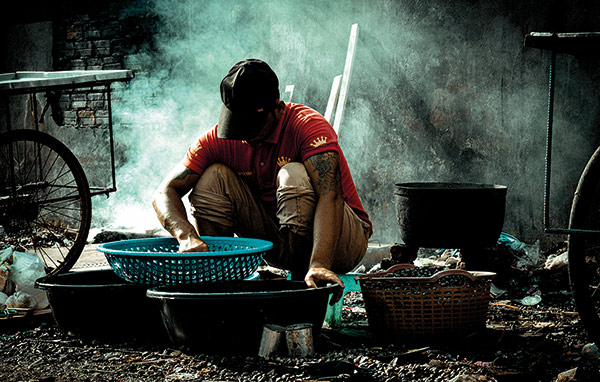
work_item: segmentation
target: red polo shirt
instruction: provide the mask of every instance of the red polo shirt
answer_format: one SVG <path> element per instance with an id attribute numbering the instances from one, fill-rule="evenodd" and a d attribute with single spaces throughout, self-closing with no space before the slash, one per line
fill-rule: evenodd
<path id="1" fill-rule="evenodd" d="M 303 162 L 312 155 L 330 151 L 337 152 L 341 174 L 343 197 L 347 204 L 356 212 L 359 217 L 370 225 L 372 230 L 372 224 L 358 196 L 347 162 L 339 145 L 335 131 L 323 116 L 311 108 L 299 104 L 287 103 L 284 114 L 273 132 L 263 140 L 258 143 L 249 144 L 245 141 L 218 139 L 217 134 L 218 125 L 203 135 L 189 149 L 182 164 L 201 175 L 206 168 L 215 163 L 225 164 L 246 182 L 253 193 L 258 193 L 266 211 L 275 217 L 276 211 L 276 180 L 279 169 L 289 162 Z"/>

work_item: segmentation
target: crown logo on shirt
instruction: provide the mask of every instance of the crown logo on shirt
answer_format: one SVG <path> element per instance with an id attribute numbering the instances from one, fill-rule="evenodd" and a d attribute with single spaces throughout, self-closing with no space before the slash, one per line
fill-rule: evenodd
<path id="1" fill-rule="evenodd" d="M 325 144 L 326 144 L 327 140 L 327 137 L 323 136 L 321 136 L 312 141 L 313 142 L 309 145 L 315 148 L 316 148 Z"/>
<path id="2" fill-rule="evenodd" d="M 202 147 L 200 143 L 197 143 L 197 144 L 190 148 L 191 154 L 195 156 L 198 155 L 198 151 L 202 149 Z"/>
<path id="3" fill-rule="evenodd" d="M 283 156 L 277 158 L 277 164 L 280 168 L 287 164 L 287 163 L 291 162 L 291 158 Z"/>

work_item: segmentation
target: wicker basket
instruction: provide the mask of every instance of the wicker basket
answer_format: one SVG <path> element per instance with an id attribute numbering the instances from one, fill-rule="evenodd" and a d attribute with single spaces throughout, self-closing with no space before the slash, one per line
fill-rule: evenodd
<path id="1" fill-rule="evenodd" d="M 415 266 L 407 264 L 399 264 L 383 272 L 362 275 L 357 277 L 360 283 L 368 318 L 369 325 L 374 334 L 385 336 L 393 335 L 399 337 L 418 338 L 459 334 L 484 329 L 490 298 L 491 279 L 496 275 L 490 272 L 470 272 L 462 270 L 446 270 L 429 277 L 402 277 L 392 276 L 393 272 Z M 440 282 L 445 276 L 459 275 L 464 277 L 464 285 L 444 286 Z"/>

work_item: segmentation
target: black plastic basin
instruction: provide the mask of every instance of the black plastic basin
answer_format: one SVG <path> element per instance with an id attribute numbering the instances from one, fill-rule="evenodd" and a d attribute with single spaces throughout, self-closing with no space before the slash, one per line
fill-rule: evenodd
<path id="1" fill-rule="evenodd" d="M 507 187 L 499 185 L 461 183 L 434 183 L 402 183 L 396 184 L 395 198 L 397 217 L 401 238 L 406 245 L 416 247 L 445 248 L 482 248 L 495 246 L 501 232 L 504 221 Z"/>
<path id="2" fill-rule="evenodd" d="M 188 350 L 227 353 L 257 353 L 264 325 L 273 324 L 284 326 L 301 323 L 311 323 L 313 327 L 313 336 L 317 336 L 322 326 L 329 297 L 339 286 L 331 285 L 314 289 L 308 288 L 304 282 L 285 280 L 244 280 L 231 282 L 154 287 L 148 290 L 147 297 L 160 301 L 163 322 L 171 340 L 178 347 Z"/>
<path id="3" fill-rule="evenodd" d="M 169 342 L 163 326 L 157 302 L 146 297 L 147 286 L 127 282 L 116 276 L 112 270 L 89 270 L 68 273 L 45 277 L 37 280 L 35 286 L 40 289 L 46 290 L 54 318 L 59 327 L 73 332 L 83 337 L 111 341 L 126 341 L 137 340 L 145 342 Z"/>

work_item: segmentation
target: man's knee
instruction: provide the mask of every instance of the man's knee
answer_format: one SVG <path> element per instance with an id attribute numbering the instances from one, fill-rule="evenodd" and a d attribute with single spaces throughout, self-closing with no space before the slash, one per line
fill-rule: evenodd
<path id="1" fill-rule="evenodd" d="M 277 186 L 280 187 L 290 186 L 294 187 L 299 186 L 307 187 L 311 187 L 310 179 L 307 172 L 305 167 L 302 163 L 296 162 L 290 162 L 282 167 L 278 172 L 277 181 Z"/>
<path id="2" fill-rule="evenodd" d="M 302 163 L 295 162 L 291 162 L 281 168 L 278 175 L 277 202 L 277 215 L 280 227 L 286 227 L 292 232 L 301 234 L 304 236 L 311 236 L 314 216 L 314 211 L 316 204 L 316 198 L 306 169 Z"/>
<path id="3" fill-rule="evenodd" d="M 227 179 L 235 175 L 230 168 L 223 164 L 218 163 L 210 166 L 206 169 L 204 171 L 196 184 L 196 187 L 203 187 L 214 182 L 219 182 L 224 179 Z"/>
<path id="4" fill-rule="evenodd" d="M 213 164 L 204 171 L 188 196 L 190 204 L 190 211 L 198 223 L 199 219 L 204 219 L 212 223 L 217 223 L 225 226 L 230 227 L 234 224 L 233 220 L 235 208 L 231 200 L 228 196 L 228 189 L 230 186 L 230 180 L 234 175 L 233 171 L 223 164 Z"/>

